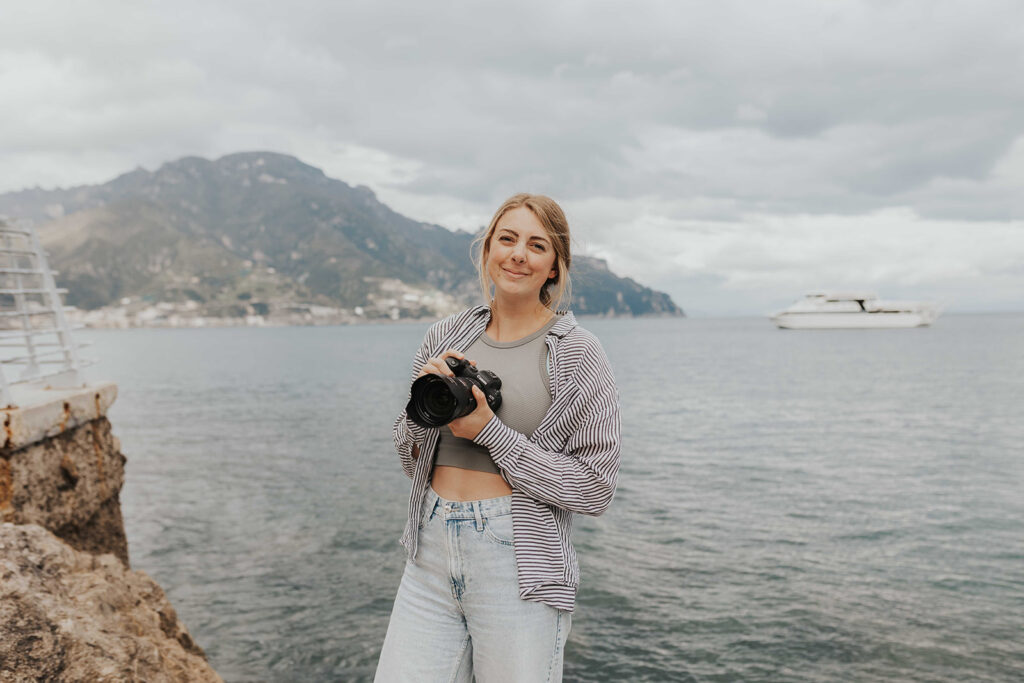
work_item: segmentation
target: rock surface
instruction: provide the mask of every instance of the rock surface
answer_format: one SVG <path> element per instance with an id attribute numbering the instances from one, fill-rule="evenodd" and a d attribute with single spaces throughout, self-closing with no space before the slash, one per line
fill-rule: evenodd
<path id="1" fill-rule="evenodd" d="M 143 572 L 130 570 L 111 554 L 96 555 L 73 549 L 41 526 L 0 523 L 0 681 L 146 681 L 156 683 L 167 681 L 221 681 L 180 621 L 161 588 Z"/>
<path id="2" fill-rule="evenodd" d="M 56 534 L 74 548 L 95 553 L 114 553 L 126 566 L 129 562 L 127 545 L 118 496 L 124 481 L 125 457 L 106 417 L 101 416 L 72 426 L 64 425 L 60 432 L 14 450 L 0 450 L 0 521 L 21 524 L 37 524 Z M 16 411 L 11 411 L 7 421 L 15 421 Z M 87 399 L 92 397 L 92 392 L 82 392 Z"/>

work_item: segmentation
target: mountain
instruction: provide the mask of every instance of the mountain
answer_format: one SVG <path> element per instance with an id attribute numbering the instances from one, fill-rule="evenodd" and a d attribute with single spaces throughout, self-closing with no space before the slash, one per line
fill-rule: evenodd
<path id="1" fill-rule="evenodd" d="M 389 209 L 365 186 L 352 187 L 291 156 L 266 152 L 232 154 L 213 161 L 192 156 L 165 164 L 152 173 L 139 168 L 104 184 L 56 190 L 31 189 L 0 195 L 0 214 L 34 221 L 70 303 L 82 309 L 153 305 L 215 318 L 331 310 L 371 317 L 437 317 L 479 300 L 479 287 L 469 254 L 474 234 L 411 220 Z M 644 315 L 683 315 L 668 296 L 612 274 L 604 261 L 584 256 L 573 256 L 574 310 L 579 314 Z"/>

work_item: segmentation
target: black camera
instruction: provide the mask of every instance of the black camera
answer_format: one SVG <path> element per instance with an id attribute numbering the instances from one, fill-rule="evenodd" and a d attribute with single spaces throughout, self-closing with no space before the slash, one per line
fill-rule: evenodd
<path id="1" fill-rule="evenodd" d="M 477 404 L 471 390 L 474 384 L 481 389 L 491 409 L 495 412 L 501 404 L 501 381 L 493 372 L 477 369 L 466 360 L 448 356 L 445 360 L 455 377 L 441 376 L 430 372 L 416 379 L 411 388 L 411 397 L 406 409 L 408 417 L 418 425 L 429 428 L 443 426 L 474 411 Z"/>

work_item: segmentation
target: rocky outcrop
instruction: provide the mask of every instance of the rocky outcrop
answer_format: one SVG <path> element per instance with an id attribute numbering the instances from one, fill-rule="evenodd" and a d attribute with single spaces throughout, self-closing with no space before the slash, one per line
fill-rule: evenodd
<path id="1" fill-rule="evenodd" d="M 124 480 L 125 459 L 105 413 L 116 397 L 116 385 L 107 382 L 74 389 L 32 389 L 19 385 L 16 403 L 2 410 L 5 434 L 0 453 L 0 681 L 221 681 L 180 621 L 161 588 L 143 572 L 130 570 L 119 496 Z"/>
<path id="2" fill-rule="evenodd" d="M 114 553 L 126 566 L 130 563 L 118 496 L 123 485 L 125 459 L 104 413 L 116 396 L 116 386 L 109 383 L 81 391 L 52 395 L 45 402 L 5 411 L 6 444 L 0 451 L 0 521 L 21 524 L 37 524 L 53 532 L 74 548 L 95 553 Z"/>
<path id="3" fill-rule="evenodd" d="M 39 525 L 0 524 L 0 681 L 221 681 L 206 661 L 203 651 L 195 644 L 160 587 L 145 572 L 129 570 L 111 554 L 98 555 L 73 549 Z"/>

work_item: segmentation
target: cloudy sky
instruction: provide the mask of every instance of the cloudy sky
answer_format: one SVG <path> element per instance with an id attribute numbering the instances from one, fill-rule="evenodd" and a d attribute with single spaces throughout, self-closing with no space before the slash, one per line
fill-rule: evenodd
<path id="1" fill-rule="evenodd" d="M 870 288 L 890 298 L 927 298 L 956 311 L 1024 310 L 1024 4 L 1008 1 L 614 2 L 301 2 L 49 2 L 37 0 L 6 5 L 0 33 L 0 191 L 104 182 L 138 165 L 150 169 L 185 155 L 215 156 L 260 148 L 292 154 L 351 184 L 369 185 L 388 205 L 411 217 L 455 228 L 478 228 L 506 195 L 523 190 L 550 194 L 566 207 L 579 251 L 607 258 L 614 271 L 666 292 L 693 315 L 765 314 L 808 291 L 823 288 Z"/>

